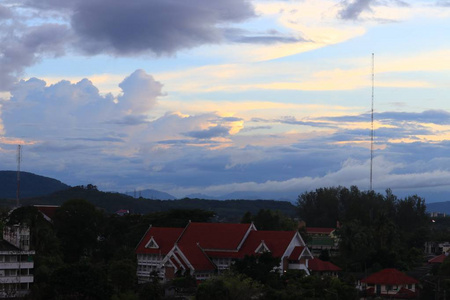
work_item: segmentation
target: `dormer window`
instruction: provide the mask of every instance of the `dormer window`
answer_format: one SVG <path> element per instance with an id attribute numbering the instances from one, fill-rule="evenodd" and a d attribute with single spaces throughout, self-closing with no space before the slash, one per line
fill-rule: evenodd
<path id="1" fill-rule="evenodd" d="M 155 240 L 154 239 L 152 235 L 151 238 L 147 244 L 146 244 L 145 248 L 154 249 L 159 249 L 159 247 Z"/>
<path id="2" fill-rule="evenodd" d="M 262 240 L 259 246 L 256 248 L 255 253 L 259 253 L 270 252 L 270 250 L 264 242 L 264 240 Z"/>

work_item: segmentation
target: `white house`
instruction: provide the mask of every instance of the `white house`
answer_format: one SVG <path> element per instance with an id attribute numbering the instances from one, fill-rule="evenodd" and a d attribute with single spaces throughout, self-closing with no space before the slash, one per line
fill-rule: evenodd
<path id="1" fill-rule="evenodd" d="M 204 280 L 231 267 L 233 260 L 242 259 L 247 255 L 257 255 L 263 252 L 271 252 L 274 257 L 280 258 L 280 265 L 277 269 L 281 272 L 291 269 L 303 270 L 309 275 L 308 260 L 313 258 L 300 235 L 297 231 L 258 231 L 253 224 L 203 223 L 189 222 L 185 228 L 166 228 L 150 227 L 141 240 L 136 249 L 137 259 L 137 275 L 140 283 L 148 281 L 152 275 L 169 280 L 177 276 L 188 273 L 198 280 Z"/>

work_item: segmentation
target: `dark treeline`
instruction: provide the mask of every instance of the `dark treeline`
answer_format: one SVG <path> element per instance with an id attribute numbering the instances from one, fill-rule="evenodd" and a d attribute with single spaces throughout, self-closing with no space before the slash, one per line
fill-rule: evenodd
<path id="1" fill-rule="evenodd" d="M 388 189 L 384 195 L 373 191 L 361 191 L 353 185 L 350 189 L 343 187 L 320 188 L 310 192 L 303 193 L 298 199 L 299 214 L 309 227 L 339 227 L 337 233 L 340 240 L 339 245 L 340 256 L 335 260 L 341 267 L 349 271 L 357 271 L 378 270 L 382 268 L 392 267 L 402 270 L 408 270 L 423 262 L 424 243 L 430 239 L 430 228 L 431 222 L 426 213 L 425 200 L 415 195 L 400 200 Z"/>
<path id="2" fill-rule="evenodd" d="M 34 282 L 29 299 L 151 299 L 148 286 L 137 286 L 135 248 L 150 224 L 154 226 L 184 227 L 189 221 L 202 222 L 209 222 L 214 215 L 212 211 L 196 210 L 173 210 L 142 215 L 130 215 L 120 216 L 113 214 L 107 214 L 90 203 L 84 200 L 68 200 L 56 212 L 52 223 L 45 220 L 40 212 L 34 206 L 24 206 L 13 211 L 9 216 L 5 216 L 6 225 L 22 224 L 30 226 L 31 232 L 31 248 L 36 251 L 35 259 Z M 161 294 L 157 288 L 157 293 Z"/>

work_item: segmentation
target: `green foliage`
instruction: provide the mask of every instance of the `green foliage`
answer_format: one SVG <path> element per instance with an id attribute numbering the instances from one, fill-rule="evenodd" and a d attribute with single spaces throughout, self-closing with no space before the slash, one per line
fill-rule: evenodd
<path id="1" fill-rule="evenodd" d="M 62 249 L 64 254 L 65 261 L 70 262 L 76 262 L 82 257 L 86 257 L 90 256 L 97 246 L 97 241 L 100 234 L 101 223 L 103 217 L 102 213 L 95 208 L 92 204 L 84 200 L 78 199 L 66 201 L 59 209 L 56 210 L 54 218 L 54 225 L 57 235 L 61 242 Z"/>
<path id="2" fill-rule="evenodd" d="M 258 230 L 274 230 L 278 231 L 285 230 L 289 231 L 290 230 L 296 230 L 298 226 L 296 221 L 291 218 L 284 215 L 279 211 L 275 211 L 268 209 L 260 209 L 254 217 L 249 211 L 245 213 L 241 220 L 241 223 L 249 223 L 253 222 Z"/>
<path id="3" fill-rule="evenodd" d="M 111 283 L 118 294 L 131 291 L 133 290 L 137 282 L 136 271 L 136 262 L 126 259 L 122 260 L 117 260 L 112 262 L 109 266 L 109 278 Z"/>
<path id="4" fill-rule="evenodd" d="M 86 262 L 78 262 L 73 264 L 67 264 L 58 269 L 53 273 L 50 281 L 53 287 L 55 295 L 54 299 L 99 299 L 97 300 L 106 299 L 110 299 L 110 288 L 107 281 L 106 272 L 101 268 Z"/>
<path id="5" fill-rule="evenodd" d="M 143 284 L 140 285 L 139 293 L 139 300 L 156 300 L 163 299 L 164 295 L 164 291 L 163 287 L 159 282 L 157 279 L 153 280 L 153 281 Z"/>
<path id="6" fill-rule="evenodd" d="M 335 227 L 337 220 L 343 226 L 336 231 L 340 241 L 339 249 L 342 261 L 348 270 L 362 271 L 376 264 L 382 267 L 410 268 L 420 261 L 421 256 L 417 254 L 417 249 L 421 249 L 430 236 L 430 221 L 426 214 L 425 200 L 415 195 L 399 200 L 389 189 L 384 196 L 373 191 L 360 191 L 357 187 L 353 186 L 349 189 L 342 187 L 323 188 L 300 195 L 298 199 L 299 216 L 306 221 L 307 226 L 314 227 Z"/>
<path id="7" fill-rule="evenodd" d="M 241 260 L 237 260 L 232 266 L 232 270 L 237 273 L 245 275 L 255 280 L 264 284 L 268 284 L 276 282 L 278 277 L 279 277 L 279 273 L 273 269 L 278 267 L 280 263 L 280 259 L 273 257 L 271 252 L 265 252 L 257 255 L 246 256 Z"/>
<path id="8" fill-rule="evenodd" d="M 211 299 L 220 300 L 236 300 L 259 299 L 263 292 L 263 286 L 259 283 L 248 277 L 242 274 L 238 274 L 227 272 L 224 275 L 212 278 L 200 284 L 197 290 L 196 296 L 196 300 L 207 300 Z"/>
<path id="9" fill-rule="evenodd" d="M 353 285 L 353 283 L 347 283 L 335 277 L 321 276 L 304 276 L 300 271 L 288 271 L 281 279 L 284 284 L 283 288 L 277 289 L 270 288 L 266 290 L 266 295 L 264 299 L 277 300 L 313 299 L 328 299 L 332 300 L 337 299 L 355 299 L 356 294 L 356 290 Z"/>

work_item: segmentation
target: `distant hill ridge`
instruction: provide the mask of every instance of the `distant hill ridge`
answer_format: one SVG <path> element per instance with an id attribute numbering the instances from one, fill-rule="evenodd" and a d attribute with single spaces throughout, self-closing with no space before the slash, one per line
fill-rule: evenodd
<path id="1" fill-rule="evenodd" d="M 243 215 L 248 211 L 255 215 L 261 209 L 277 210 L 288 216 L 296 217 L 296 207 L 291 203 L 287 201 L 263 200 L 226 200 L 224 201 L 187 198 L 176 200 L 169 194 L 153 190 L 141 191 L 141 196 L 149 195 L 154 199 L 139 198 L 137 199 L 131 196 L 115 192 L 106 192 L 100 191 L 93 185 L 71 187 L 57 180 L 27 172 L 21 172 L 21 205 L 61 205 L 66 201 L 72 199 L 84 199 L 109 213 L 113 213 L 121 209 L 126 209 L 133 213 L 138 213 L 143 214 L 162 211 L 166 211 L 172 209 L 199 209 L 213 211 L 216 213 L 216 221 L 239 222 Z M 14 171 L 0 171 L 0 199 L 4 199 L 1 204 L 8 206 L 15 206 L 17 182 L 17 173 Z M 171 200 L 155 200 L 156 196 L 166 197 Z"/>
<path id="2" fill-rule="evenodd" d="M 26 198 L 47 195 L 54 192 L 64 190 L 70 188 L 70 186 L 61 182 L 61 181 L 55 179 L 21 171 L 20 174 L 20 198 Z M 17 191 L 17 171 L 0 171 L 0 199 L 15 199 Z"/>

